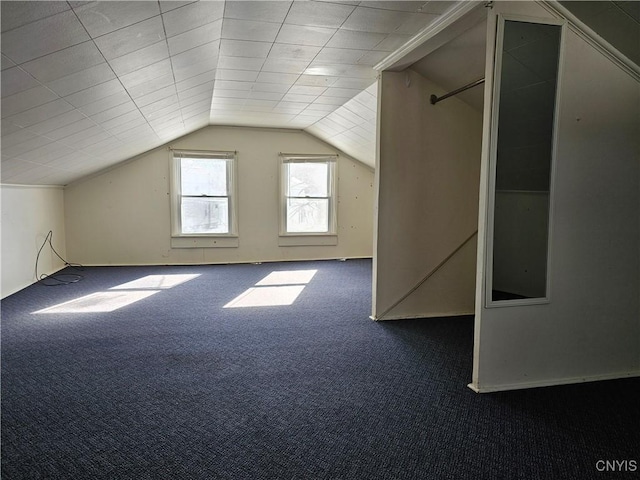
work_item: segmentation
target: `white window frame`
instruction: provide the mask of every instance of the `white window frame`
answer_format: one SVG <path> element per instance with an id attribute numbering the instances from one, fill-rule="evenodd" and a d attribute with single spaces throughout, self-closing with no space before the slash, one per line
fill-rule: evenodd
<path id="1" fill-rule="evenodd" d="M 338 195 L 337 190 L 337 164 L 338 156 L 334 154 L 290 154 L 280 153 L 280 246 L 313 245 L 337 245 L 337 229 L 338 225 L 337 212 Z M 328 197 L 317 197 L 328 199 L 328 230 L 324 232 L 288 232 L 287 227 L 287 201 L 289 197 L 287 192 L 288 178 L 288 165 L 294 163 L 326 163 L 328 167 Z"/>
<path id="2" fill-rule="evenodd" d="M 171 244 L 173 248 L 231 247 L 238 247 L 237 178 L 237 152 L 219 151 L 177 150 L 171 150 L 171 176 L 170 185 L 171 207 Z M 196 158 L 226 160 L 227 164 L 226 174 L 228 206 L 229 231 L 224 233 L 182 233 L 181 206 L 183 196 L 181 190 L 181 162 L 182 158 Z"/>

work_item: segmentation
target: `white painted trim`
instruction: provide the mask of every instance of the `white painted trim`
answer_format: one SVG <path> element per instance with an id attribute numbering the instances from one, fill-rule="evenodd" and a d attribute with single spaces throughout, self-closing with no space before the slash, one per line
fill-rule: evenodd
<path id="1" fill-rule="evenodd" d="M 412 38 L 408 42 L 385 58 L 373 67 L 376 71 L 390 70 L 399 72 L 421 58 L 427 55 L 484 19 L 486 15 L 483 10 L 486 2 L 474 1 L 460 1 L 431 24 Z M 477 15 L 468 15 L 474 11 Z"/>
<path id="2" fill-rule="evenodd" d="M 553 214 L 555 176 L 557 157 L 558 122 L 563 68 L 566 33 L 566 21 L 558 18 L 541 18 L 522 15 L 505 14 L 499 13 L 497 17 L 497 29 L 494 55 L 493 88 L 491 99 L 491 111 L 490 144 L 488 157 L 489 161 L 489 167 L 486 226 L 485 271 L 485 285 L 483 302 L 484 308 L 497 308 L 547 304 L 551 302 L 551 278 L 550 274 Z M 493 281 L 493 254 L 495 198 L 497 190 L 496 185 L 498 131 L 500 112 L 499 110 L 503 51 L 504 30 L 506 21 L 513 21 L 549 25 L 555 25 L 561 27 L 559 46 L 556 88 L 554 104 L 551 157 L 550 162 L 550 182 L 548 214 L 547 249 L 547 264 L 545 274 L 545 297 L 494 301 L 492 297 Z"/>
<path id="3" fill-rule="evenodd" d="M 451 312 L 433 313 L 405 315 L 390 315 L 382 317 L 370 316 L 369 319 L 376 321 L 391 321 L 400 320 L 421 319 L 457 317 L 466 316 L 470 316 L 474 315 L 474 311 L 461 311 L 459 312 Z"/>
<path id="4" fill-rule="evenodd" d="M 630 378 L 640 377 L 640 371 L 629 372 L 610 374 L 596 375 L 581 377 L 572 377 L 557 379 L 550 381 L 543 380 L 539 381 L 509 384 L 493 385 L 489 387 L 480 386 L 474 383 L 468 384 L 468 387 L 476 393 L 487 393 L 545 387 L 559 386 L 562 385 L 583 383 L 607 380 L 612 380 Z"/>
<path id="5" fill-rule="evenodd" d="M 63 189 L 66 187 L 63 185 L 36 185 L 18 184 L 14 184 L 0 183 L 0 188 L 14 188 L 31 189 L 35 188 L 39 189 L 43 188 L 50 189 Z"/>
<path id="6" fill-rule="evenodd" d="M 125 267 L 162 266 L 166 267 L 179 266 L 197 266 L 236 265 L 260 264 L 277 263 L 303 262 L 322 261 L 338 261 L 342 262 L 350 260 L 370 259 L 373 257 L 367 256 L 355 256 L 351 257 L 330 257 L 324 258 L 320 257 L 310 258 L 292 258 L 273 260 L 262 260 L 258 259 L 247 261 L 205 262 L 178 262 L 174 263 L 162 262 L 130 263 L 110 263 L 82 264 L 83 267 Z"/>

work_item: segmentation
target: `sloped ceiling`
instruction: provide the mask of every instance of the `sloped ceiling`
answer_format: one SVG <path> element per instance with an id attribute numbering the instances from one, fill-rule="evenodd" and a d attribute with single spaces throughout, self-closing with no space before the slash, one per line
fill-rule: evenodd
<path id="1" fill-rule="evenodd" d="M 70 2 L 55 1 L 1 2 L 2 26 L 2 183 L 63 185 L 144 152 L 210 124 L 304 129 L 372 167 L 374 162 L 376 73 L 371 67 L 406 42 L 453 6 L 457 2 L 423 1 L 208 1 L 128 1 Z"/>

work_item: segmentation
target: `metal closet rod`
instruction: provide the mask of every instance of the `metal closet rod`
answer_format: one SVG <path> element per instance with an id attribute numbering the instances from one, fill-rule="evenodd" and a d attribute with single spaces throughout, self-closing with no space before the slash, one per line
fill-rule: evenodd
<path id="1" fill-rule="evenodd" d="M 485 82 L 485 78 L 481 78 L 464 86 L 459 88 L 440 97 L 433 95 L 430 96 L 430 101 L 432 105 L 434 105 L 439 102 L 450 97 L 458 94 L 468 89 L 472 88 Z"/>

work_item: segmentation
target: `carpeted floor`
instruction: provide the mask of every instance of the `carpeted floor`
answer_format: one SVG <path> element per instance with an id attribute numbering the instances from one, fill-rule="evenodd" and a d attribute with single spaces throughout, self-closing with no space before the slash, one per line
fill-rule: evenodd
<path id="1" fill-rule="evenodd" d="M 483 395 L 474 394 L 466 385 L 471 380 L 473 321 L 472 317 L 376 322 L 370 320 L 371 261 L 365 260 L 222 266 L 85 268 L 82 282 L 62 287 L 32 286 L 2 301 L 2 479 L 303 479 L 595 479 L 640 477 L 640 378 Z M 300 294 L 291 305 L 232 308 L 222 308 L 249 288 L 256 289 L 242 299 L 273 299 L 277 292 L 291 293 L 291 287 Z M 87 300 L 58 307 L 58 312 L 33 313 L 94 293 L 118 302 L 130 294 L 141 299 L 110 312 L 91 311 L 114 305 Z M 317 270 L 309 282 L 275 279 L 284 289 L 266 291 L 275 285 L 256 285 L 272 272 Z M 637 464 L 636 471 L 624 473 L 599 472 L 600 461 L 627 461 L 627 470 Z M 174 275 L 194 275 L 190 280 L 171 286 Z M 146 277 L 151 282 L 122 285 Z"/>

